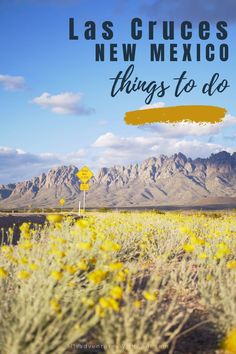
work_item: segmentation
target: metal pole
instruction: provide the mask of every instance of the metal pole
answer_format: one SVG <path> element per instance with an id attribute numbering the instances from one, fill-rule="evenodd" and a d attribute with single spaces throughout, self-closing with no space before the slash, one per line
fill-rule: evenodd
<path id="1" fill-rule="evenodd" d="M 84 189 L 84 194 L 83 198 L 84 196 L 83 201 L 83 210 L 85 213 L 85 200 L 86 196 L 86 192 Z"/>
<path id="2" fill-rule="evenodd" d="M 81 216 L 81 202 L 79 200 L 79 216 Z"/>

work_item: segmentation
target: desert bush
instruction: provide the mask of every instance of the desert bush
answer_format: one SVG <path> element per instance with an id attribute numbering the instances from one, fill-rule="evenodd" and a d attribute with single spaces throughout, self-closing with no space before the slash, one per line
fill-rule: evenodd
<path id="1" fill-rule="evenodd" d="M 20 228 L 21 234 L 19 242 L 16 246 L 11 245 L 11 229 L 4 233 L 9 239 L 9 244 L 0 245 L 0 354 L 33 353 L 63 353 L 65 349 L 74 343 L 92 340 L 102 345 L 106 353 L 154 353 L 169 345 L 179 334 L 188 314 L 188 303 L 185 307 L 182 299 L 195 297 L 213 317 L 216 325 L 221 328 L 223 336 L 233 332 L 235 324 L 235 306 L 236 232 L 235 215 L 231 213 L 221 213 L 221 218 L 209 217 L 200 213 L 187 214 L 176 212 L 161 214 L 152 211 L 119 213 L 121 212 L 89 213 L 82 220 L 61 214 L 52 214 L 47 217 L 47 222 L 44 227 L 23 223 Z"/>
<path id="2" fill-rule="evenodd" d="M 99 323 L 98 330 L 98 338 L 108 353 L 120 354 L 125 353 L 129 354 L 158 353 L 168 348 L 172 341 L 174 340 L 181 330 L 188 317 L 188 312 L 185 307 L 180 306 L 177 297 L 170 298 L 171 289 L 167 281 L 163 280 L 156 271 L 147 279 L 140 277 L 137 285 L 132 286 L 132 276 L 127 283 L 122 300 L 119 311 L 109 311 L 109 304 L 108 311 L 104 313 Z"/>
<path id="3" fill-rule="evenodd" d="M 228 333 L 231 329 L 236 327 L 236 297 L 235 274 L 236 262 L 233 260 L 227 262 L 223 261 L 215 267 L 213 267 L 209 270 L 205 268 L 202 272 L 199 273 L 199 287 L 201 294 L 201 298 L 204 305 L 208 308 L 213 320 L 222 333 Z"/>

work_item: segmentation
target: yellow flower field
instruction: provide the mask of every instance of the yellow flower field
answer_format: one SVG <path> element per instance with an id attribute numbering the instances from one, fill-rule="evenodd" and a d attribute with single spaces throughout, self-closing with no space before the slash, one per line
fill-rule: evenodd
<path id="1" fill-rule="evenodd" d="M 236 353 L 236 212 L 209 213 L 194 212 L 149 212 L 124 212 L 88 213 L 84 219 L 78 219 L 61 214 L 49 215 L 44 227 L 23 223 L 20 228 L 21 237 L 18 244 L 14 246 L 9 242 L 14 230 L 8 229 L 9 244 L 2 244 L 0 248 L 0 350 L 0 354 L 82 353 L 84 347 L 94 346 L 101 349 L 101 353 L 116 354 L 175 353 L 176 346 L 189 332 L 193 336 L 201 326 L 212 326 L 216 339 L 211 350 L 207 347 L 200 353 Z M 198 312 L 205 315 L 204 322 L 199 318 L 199 322 L 192 324 L 192 318 Z M 194 344 L 190 344 L 189 353 L 195 353 Z"/>

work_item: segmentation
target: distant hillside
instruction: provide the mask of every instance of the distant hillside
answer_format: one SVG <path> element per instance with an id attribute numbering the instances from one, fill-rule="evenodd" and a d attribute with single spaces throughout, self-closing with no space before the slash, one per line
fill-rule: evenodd
<path id="1" fill-rule="evenodd" d="M 102 168 L 90 182 L 91 188 L 87 195 L 87 206 L 92 207 L 117 207 L 171 205 L 184 205 L 213 202 L 218 204 L 223 203 L 235 204 L 236 199 L 236 153 L 230 154 L 223 151 L 206 158 L 198 158 L 193 160 L 180 153 L 168 157 L 164 155 L 149 158 L 142 163 L 126 166 L 114 166 L 110 168 Z M 77 206 L 82 197 L 79 187 L 80 183 L 76 175 L 78 168 L 74 166 L 63 166 L 49 170 L 48 174 L 43 174 L 28 181 L 15 184 L 0 185 L 0 207 L 5 208 L 31 207 L 57 207 L 59 199 L 63 197 L 66 201 L 65 206 L 71 207 Z"/>

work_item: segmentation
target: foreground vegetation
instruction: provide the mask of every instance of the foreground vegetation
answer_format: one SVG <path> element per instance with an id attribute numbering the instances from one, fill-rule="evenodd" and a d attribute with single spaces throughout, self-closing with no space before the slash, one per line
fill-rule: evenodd
<path id="1" fill-rule="evenodd" d="M 48 222 L 44 227 L 25 223 L 20 226 L 21 236 L 17 246 L 2 244 L 0 250 L 0 354 L 30 354 L 76 352 L 81 353 L 86 348 L 98 347 L 102 353 L 114 354 L 174 353 L 176 344 L 186 334 L 207 323 L 217 336 L 215 347 L 224 353 L 236 353 L 236 223 L 235 213 L 208 214 L 200 213 L 161 213 L 153 212 L 127 213 L 110 212 L 106 213 L 94 213 L 86 218 L 77 220 L 58 214 L 48 216 Z M 196 311 L 205 315 L 192 325 L 190 319 Z M 7 231 L 9 242 L 14 231 L 10 229 Z M 196 353 L 194 346 L 190 345 L 188 353 Z"/>

